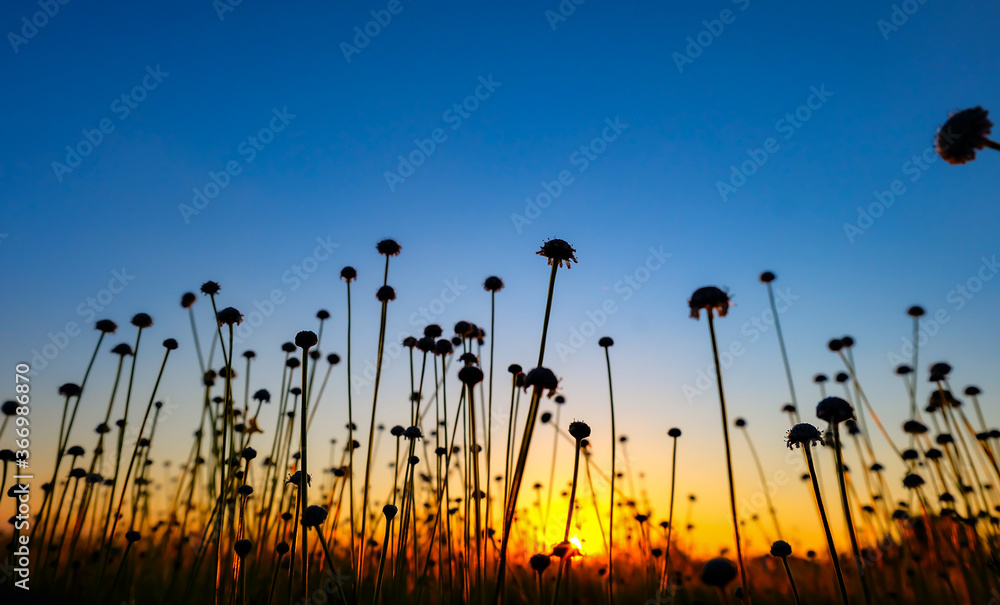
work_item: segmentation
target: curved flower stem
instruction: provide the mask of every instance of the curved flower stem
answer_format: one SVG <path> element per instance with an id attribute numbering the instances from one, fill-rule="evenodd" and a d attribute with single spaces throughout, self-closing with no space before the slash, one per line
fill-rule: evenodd
<path id="1" fill-rule="evenodd" d="M 774 320 L 777 338 L 782 356 L 785 373 L 790 393 L 791 401 L 794 406 L 798 407 L 790 366 L 781 328 L 773 290 L 771 282 L 767 282 L 766 285 L 768 293 L 770 306 Z"/>
<path id="2" fill-rule="evenodd" d="M 517 501 L 530 447 L 530 443 L 537 420 L 539 404 L 542 392 L 540 386 L 534 386 L 519 454 L 507 501 L 507 505 L 504 517 L 504 525 L 500 550 L 497 579 L 493 601 L 499 604 L 503 595 L 505 586 L 507 554 L 508 543 Z M 553 297 L 555 280 L 559 263 L 553 263 L 550 275 L 537 367 L 543 367 L 545 347 Z"/>
<path id="3" fill-rule="evenodd" d="M 674 501 L 676 473 L 677 451 L 677 438 L 674 436 L 671 476 L 671 482 L 669 506 L 667 540 L 663 576 L 658 588 L 662 589 L 663 585 L 667 582 L 669 575 L 672 530 L 674 525 L 673 521 Z"/>
<path id="4" fill-rule="evenodd" d="M 617 435 L 616 431 L 612 379 L 609 351 L 609 347 L 605 347 L 605 354 L 609 388 L 609 397 L 611 416 L 611 457 L 610 486 L 608 556 L 608 604 L 613 605 L 614 599 L 613 553 L 614 549 L 614 519 L 615 515 L 614 504 L 616 471 L 615 473 Z"/>
<path id="5" fill-rule="evenodd" d="M 794 601 L 796 605 L 800 605 L 800 601 L 796 585 L 794 581 L 793 576 L 787 561 L 787 557 L 781 557 L 786 574 L 790 583 L 791 588 L 793 595 Z"/>
<path id="6" fill-rule="evenodd" d="M 742 552 L 742 548 L 736 509 L 735 490 L 733 475 L 731 449 L 728 428 L 728 422 L 719 356 L 714 327 L 714 319 L 713 312 L 710 308 L 707 313 L 713 352 L 713 357 L 716 370 L 716 378 L 719 394 L 727 464 L 727 470 L 732 520 L 734 527 L 736 551 L 739 563 L 745 603 L 750 604 L 751 598 Z"/>
<path id="7" fill-rule="evenodd" d="M 840 438 L 839 423 L 834 422 L 832 428 L 833 433 L 837 467 L 841 498 L 851 545 L 864 592 L 865 603 L 870 605 L 871 601 L 870 591 L 866 574 L 864 568 L 864 563 L 858 543 L 845 481 L 845 476 L 842 452 L 842 443 Z"/>
<path id="8" fill-rule="evenodd" d="M 829 553 L 835 570 L 839 588 L 844 605 L 850 605 L 850 601 L 848 595 L 842 571 L 830 528 L 816 475 L 814 462 L 811 450 L 811 446 L 807 443 L 802 445 L 807 462 L 815 496 L 822 523 L 824 527 Z"/>

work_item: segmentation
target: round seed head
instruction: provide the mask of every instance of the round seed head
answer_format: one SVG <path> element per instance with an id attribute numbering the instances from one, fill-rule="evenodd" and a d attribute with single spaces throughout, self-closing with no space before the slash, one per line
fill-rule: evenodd
<path id="1" fill-rule="evenodd" d="M 813 376 L 813 382 L 817 384 L 822 384 L 828 382 L 828 377 L 824 374 L 820 373 Z"/>
<path id="2" fill-rule="evenodd" d="M 484 374 L 482 370 L 475 366 L 471 365 L 467 365 L 459 371 L 458 376 L 461 382 L 471 387 L 483 380 Z"/>
<path id="3" fill-rule="evenodd" d="M 987 146 L 993 123 L 988 118 L 988 111 L 978 106 L 951 114 L 949 118 L 939 130 L 935 139 L 935 149 L 942 158 L 950 164 L 963 164 L 975 159 L 976 151 Z"/>
<path id="4" fill-rule="evenodd" d="M 904 376 L 909 374 L 913 371 L 910 365 L 905 364 L 901 364 L 895 368 L 895 372 L 897 375 Z"/>
<path id="5" fill-rule="evenodd" d="M 706 286 L 695 290 L 689 300 L 690 318 L 699 319 L 701 310 L 704 309 L 708 313 L 717 312 L 719 317 L 725 317 L 731 304 L 729 294 L 716 286 Z"/>
<path id="6" fill-rule="evenodd" d="M 111 320 L 103 319 L 99 320 L 95 323 L 95 329 L 105 334 L 110 333 L 115 333 L 117 329 L 116 323 Z"/>
<path id="7" fill-rule="evenodd" d="M 80 386 L 74 383 L 66 383 L 59 387 L 58 391 L 60 395 L 68 398 L 69 397 L 79 396 L 82 392 Z"/>
<path id="8" fill-rule="evenodd" d="M 667 435 L 673 438 L 677 438 L 680 437 L 682 433 L 680 429 L 675 427 L 668 430 Z"/>
<path id="9" fill-rule="evenodd" d="M 907 315 L 914 318 L 918 318 L 926 314 L 924 308 L 918 305 L 914 305 L 907 309 Z"/>
<path id="10" fill-rule="evenodd" d="M 591 429 L 585 422 L 574 421 L 569 426 L 569 433 L 578 441 L 585 439 L 591 435 Z"/>
<path id="11" fill-rule="evenodd" d="M 401 247 L 394 239 L 383 239 L 376 246 L 378 253 L 387 257 L 400 255 Z"/>
<path id="12" fill-rule="evenodd" d="M 242 539 L 235 542 L 234 547 L 234 551 L 241 559 L 245 557 L 251 551 L 252 547 L 252 542 L 248 539 Z"/>
<path id="13" fill-rule="evenodd" d="M 141 538 L 141 534 L 137 531 L 133 530 L 128 530 L 125 535 L 126 539 L 129 543 L 137 542 Z"/>
<path id="14" fill-rule="evenodd" d="M 349 266 L 346 266 L 341 270 L 340 277 L 348 282 L 348 283 L 357 279 L 357 272 L 354 268 Z"/>
<path id="15" fill-rule="evenodd" d="M 701 573 L 701 581 L 708 586 L 723 588 L 735 579 L 737 575 L 737 568 L 732 562 L 723 557 L 717 557 L 706 562 Z"/>
<path id="16" fill-rule="evenodd" d="M 836 397 L 828 397 L 817 403 L 816 414 L 819 419 L 835 424 L 842 422 L 846 420 L 855 418 L 853 406 L 844 399 Z"/>
<path id="17" fill-rule="evenodd" d="M 85 450 L 80 446 L 76 445 L 69 448 L 66 453 L 71 456 L 77 456 L 77 457 L 85 455 Z"/>
<path id="18" fill-rule="evenodd" d="M 498 292 L 504 288 L 504 284 L 503 280 L 499 277 L 495 276 L 490 276 L 484 281 L 483 286 L 486 291 L 493 293 Z"/>
<path id="19" fill-rule="evenodd" d="M 322 309 L 317 312 L 316 316 L 320 321 L 324 321 L 330 318 L 331 316 L 330 312 L 324 309 Z"/>
<path id="20" fill-rule="evenodd" d="M 798 423 L 786 434 L 786 444 L 789 449 L 806 445 L 807 447 L 818 444 L 822 445 L 824 442 L 822 435 L 817 427 L 807 423 Z"/>
<path id="21" fill-rule="evenodd" d="M 119 355 L 123 357 L 127 356 L 131 356 L 133 353 L 131 348 L 128 344 L 124 343 L 120 343 L 110 350 L 113 353 Z"/>
<path id="22" fill-rule="evenodd" d="M 213 296 L 218 293 L 221 289 L 220 285 L 216 282 L 212 281 L 207 281 L 202 284 L 200 289 L 202 293 L 206 295 Z"/>
<path id="23" fill-rule="evenodd" d="M 554 395 L 555 391 L 558 387 L 558 380 L 554 373 L 549 368 L 539 367 L 531 370 L 526 376 L 524 386 L 525 389 L 532 388 L 537 388 L 541 391 L 548 390 L 550 397 Z"/>
<path id="24" fill-rule="evenodd" d="M 197 296 L 191 292 L 187 292 L 182 295 L 181 302 L 181 306 L 184 308 L 189 308 L 196 302 Z"/>
<path id="25" fill-rule="evenodd" d="M 152 326 L 153 321 L 150 315 L 143 313 L 138 313 L 132 317 L 131 322 L 132 325 L 141 329 L 147 328 Z"/>
<path id="26" fill-rule="evenodd" d="M 903 423 L 903 428 L 904 432 L 911 434 L 926 434 L 928 431 L 928 427 L 925 425 L 915 420 L 909 420 Z"/>
<path id="27" fill-rule="evenodd" d="M 537 254 L 547 258 L 548 260 L 548 265 L 555 265 L 562 267 L 571 268 L 571 263 L 578 261 L 575 255 L 575 249 L 567 241 L 560 239 L 550 239 L 543 244 Z"/>
<path id="28" fill-rule="evenodd" d="M 296 346 L 307 350 L 317 344 L 318 340 L 317 335 L 311 331 L 301 331 L 296 334 L 295 341 Z"/>
<path id="29" fill-rule="evenodd" d="M 614 345 L 614 340 L 610 337 L 606 336 L 599 339 L 598 344 L 601 347 L 606 348 L 610 347 Z"/>
<path id="30" fill-rule="evenodd" d="M 512 374 L 512 375 L 516 375 L 522 373 L 523 369 L 521 365 L 517 364 L 511 364 L 508 368 L 508 372 Z"/>
<path id="31" fill-rule="evenodd" d="M 172 338 L 168 338 L 163 341 L 163 346 L 168 350 L 175 350 L 179 347 L 178 341 Z"/>
<path id="32" fill-rule="evenodd" d="M 381 302 L 386 303 L 395 300 L 396 296 L 395 291 L 391 286 L 385 285 L 379 288 L 376 294 L 376 298 Z"/>
<path id="33" fill-rule="evenodd" d="M 289 552 L 290 547 L 287 542 L 281 540 L 276 546 L 276 551 L 279 555 L 283 555 Z"/>
<path id="34" fill-rule="evenodd" d="M 383 513 L 387 521 L 391 521 L 395 517 L 398 512 L 398 508 L 395 506 L 390 504 L 386 504 L 383 508 Z"/>
<path id="35" fill-rule="evenodd" d="M 777 540 L 772 545 L 770 551 L 770 555 L 777 557 L 786 557 L 792 554 L 791 546 L 786 542 L 782 540 Z"/>
<path id="36" fill-rule="evenodd" d="M 332 354 L 327 355 L 327 360 L 330 365 L 336 365 L 340 363 L 341 359 L 339 355 L 335 353 L 330 353 Z"/>
<path id="37" fill-rule="evenodd" d="M 847 382 L 849 380 L 849 376 L 846 372 L 840 371 L 835 376 L 835 381 L 842 384 Z"/>
<path id="38" fill-rule="evenodd" d="M 544 554 L 535 554 L 530 558 L 529 563 L 532 569 L 537 573 L 541 574 L 549 567 L 551 560 L 549 556 Z"/>
<path id="39" fill-rule="evenodd" d="M 302 517 L 302 524 L 306 527 L 316 527 L 324 522 L 328 514 L 326 509 L 321 506 L 315 505 L 307 507 Z"/>
<path id="40" fill-rule="evenodd" d="M 796 412 L 796 406 L 790 403 L 786 403 L 782 408 L 782 412 L 795 414 L 794 413 Z"/>
<path id="41" fill-rule="evenodd" d="M 736 427 L 743 428 L 745 427 L 747 423 L 745 419 L 741 417 L 742 418 L 737 418 L 734 423 Z"/>
<path id="42" fill-rule="evenodd" d="M 839 339 L 831 339 L 828 343 L 828 349 L 833 352 L 839 352 L 843 347 L 843 342 Z"/>
<path id="43" fill-rule="evenodd" d="M 218 312 L 217 319 L 219 326 L 227 325 L 230 326 L 242 324 L 243 316 L 237 309 L 231 307 L 227 307 Z"/>
<path id="44" fill-rule="evenodd" d="M 971 385 L 964 389 L 964 394 L 968 396 L 976 396 L 982 393 L 979 387 Z"/>
<path id="45" fill-rule="evenodd" d="M 269 403 L 271 397 L 269 391 L 265 389 L 260 389 L 254 393 L 253 398 L 254 400 L 265 403 Z"/>
<path id="46" fill-rule="evenodd" d="M 776 276 L 773 272 L 769 271 L 765 271 L 760 274 L 759 278 L 762 283 L 769 283 L 773 282 L 776 278 Z"/>
<path id="47" fill-rule="evenodd" d="M 918 488 L 926 483 L 921 476 L 917 474 L 909 474 L 904 477 L 903 482 L 904 486 L 910 489 L 914 489 Z"/>

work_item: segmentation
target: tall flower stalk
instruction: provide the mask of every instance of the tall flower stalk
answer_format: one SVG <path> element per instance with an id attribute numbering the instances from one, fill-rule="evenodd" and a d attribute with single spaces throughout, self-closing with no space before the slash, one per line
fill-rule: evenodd
<path id="1" fill-rule="evenodd" d="M 717 342 L 714 325 L 714 312 L 718 313 L 719 317 L 726 317 L 730 303 L 729 295 L 717 287 L 709 286 L 697 289 L 689 300 L 690 316 L 695 319 L 699 319 L 701 310 L 706 310 L 716 373 L 716 379 L 719 395 L 727 465 L 727 474 L 729 489 L 731 515 L 734 529 L 736 550 L 745 602 L 749 605 L 751 598 L 743 556 L 739 525 L 736 509 L 735 486 L 733 476 L 732 459 L 727 412 Z"/>

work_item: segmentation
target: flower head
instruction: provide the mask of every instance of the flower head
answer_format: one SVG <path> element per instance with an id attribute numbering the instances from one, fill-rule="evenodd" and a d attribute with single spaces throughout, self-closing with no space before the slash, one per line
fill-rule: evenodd
<path id="1" fill-rule="evenodd" d="M 213 296 L 218 293 L 221 289 L 220 285 L 216 282 L 212 281 L 208 281 L 203 283 L 200 289 L 202 293 L 207 294 L 205 295 Z"/>
<path id="2" fill-rule="evenodd" d="M 703 309 L 710 313 L 717 310 L 719 318 L 727 315 L 729 307 L 731 303 L 728 293 L 717 287 L 713 286 L 706 286 L 695 290 L 689 300 L 690 318 L 699 319 L 701 310 Z"/>
<path id="3" fill-rule="evenodd" d="M 378 253 L 387 257 L 400 255 L 401 247 L 394 239 L 383 239 L 376 246 Z"/>
<path id="4" fill-rule="evenodd" d="M 681 436 L 681 430 L 678 428 L 674 427 L 674 428 L 669 429 L 667 433 L 669 437 L 677 438 Z"/>
<path id="5" fill-rule="evenodd" d="M 538 367 L 527 373 L 524 384 L 525 391 L 530 387 L 537 387 L 541 391 L 548 390 L 550 397 L 554 395 L 555 391 L 558 387 L 558 380 L 554 373 L 550 369 L 542 367 Z"/>
<path id="6" fill-rule="evenodd" d="M 392 301 L 396 299 L 395 289 L 390 286 L 384 285 L 379 288 L 376 294 L 377 300 L 384 303 Z"/>
<path id="7" fill-rule="evenodd" d="M 732 562 L 723 557 L 717 557 L 706 562 L 702 570 L 701 577 L 702 582 L 709 586 L 723 588 L 735 579 L 737 575 L 737 568 Z"/>
<path id="8" fill-rule="evenodd" d="M 534 572 L 541 574 L 548 568 L 551 562 L 550 556 L 543 554 L 534 554 L 529 560 L 529 564 Z"/>
<path id="9" fill-rule="evenodd" d="M 357 279 L 357 270 L 350 266 L 346 266 L 341 270 L 340 277 L 349 283 Z"/>
<path id="10" fill-rule="evenodd" d="M 117 324 L 111 320 L 107 319 L 98 320 L 95 324 L 95 329 L 100 331 L 105 334 L 110 333 L 115 333 L 117 329 Z"/>
<path id="11" fill-rule="evenodd" d="M 324 522 L 328 514 L 326 509 L 321 506 L 315 505 L 310 505 L 305 511 L 302 518 L 302 524 L 306 527 L 316 527 Z"/>
<path id="12" fill-rule="evenodd" d="M 126 343 L 121 343 L 112 348 L 111 352 L 121 356 L 129 356 L 133 354 L 131 347 Z"/>
<path id="13" fill-rule="evenodd" d="M 241 559 L 245 557 L 252 549 L 252 542 L 248 539 L 240 539 L 234 543 L 234 551 Z"/>
<path id="14" fill-rule="evenodd" d="M 243 319 L 243 315 L 236 309 L 232 307 L 227 307 L 218 312 L 217 319 L 219 326 L 227 325 L 230 326 L 242 324 Z"/>
<path id="15" fill-rule="evenodd" d="M 578 441 L 585 439 L 591 435 L 591 428 L 585 422 L 575 421 L 569 424 L 569 433 Z"/>
<path id="16" fill-rule="evenodd" d="M 760 274 L 759 278 L 761 282 L 766 284 L 772 282 L 776 279 L 776 275 L 770 271 L 765 271 Z"/>
<path id="17" fill-rule="evenodd" d="M 792 554 L 791 546 L 786 542 L 782 540 L 777 540 L 772 545 L 770 551 L 770 555 L 777 557 L 786 557 Z"/>
<path id="18" fill-rule="evenodd" d="M 163 341 L 163 346 L 168 350 L 176 350 L 179 345 L 177 340 L 172 338 L 168 338 Z"/>
<path id="19" fill-rule="evenodd" d="M 383 513 L 387 521 L 391 521 L 395 517 L 398 512 L 398 508 L 391 504 L 386 504 L 383 508 Z"/>
<path id="20" fill-rule="evenodd" d="M 824 442 L 822 435 L 817 427 L 807 423 L 798 423 L 787 432 L 786 437 L 786 446 L 790 449 L 804 445 L 808 447 L 817 444 L 822 445 Z"/>
<path id="21" fill-rule="evenodd" d="M 545 242 L 536 254 L 546 257 L 549 265 L 565 266 L 567 269 L 571 268 L 571 263 L 578 261 L 575 255 L 575 248 L 563 239 L 550 239 Z"/>
<path id="22" fill-rule="evenodd" d="M 458 376 L 461 382 L 471 387 L 483 380 L 484 374 L 481 369 L 473 365 L 466 365 L 458 372 Z"/>
<path id="23" fill-rule="evenodd" d="M 184 308 L 189 308 L 196 302 L 197 296 L 191 292 L 187 292 L 182 295 L 181 302 L 181 306 Z"/>
<path id="24" fill-rule="evenodd" d="M 483 286 L 486 291 L 493 293 L 498 292 L 504 288 L 504 282 L 500 277 L 496 276 L 490 276 L 484 281 Z"/>
<path id="25" fill-rule="evenodd" d="M 986 137 L 991 133 L 992 123 L 988 118 L 988 111 L 979 106 L 953 113 L 939 130 L 935 139 L 935 149 L 942 158 L 950 164 L 962 164 L 975 159 L 976 151 L 987 146 L 996 148 L 996 144 Z"/>
<path id="26" fill-rule="evenodd" d="M 304 349 L 308 349 L 316 345 L 318 341 L 317 335 L 311 331 L 299 331 L 295 338 L 295 345 Z"/>
<path id="27" fill-rule="evenodd" d="M 599 339 L 598 344 L 601 347 L 606 348 L 610 347 L 614 345 L 614 340 L 610 337 L 606 336 Z"/>
<path id="28" fill-rule="evenodd" d="M 835 424 L 851 419 L 855 419 L 854 409 L 852 405 L 844 399 L 837 397 L 828 397 L 817 403 L 816 414 L 819 419 Z"/>
<path id="29" fill-rule="evenodd" d="M 82 391 L 79 385 L 72 383 L 66 383 L 60 386 L 58 391 L 61 396 L 68 397 L 79 396 Z"/>

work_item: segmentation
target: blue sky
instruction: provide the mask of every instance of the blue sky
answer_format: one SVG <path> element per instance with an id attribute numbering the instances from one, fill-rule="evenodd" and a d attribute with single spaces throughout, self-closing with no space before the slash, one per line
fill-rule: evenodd
<path id="1" fill-rule="evenodd" d="M 71 322 L 86 326 L 37 376 L 38 400 L 57 407 L 56 386 L 79 379 L 95 341 L 85 308 L 118 273 L 134 276 L 98 315 L 120 323 L 120 340 L 133 338 L 126 321 L 139 310 L 154 316 L 149 345 L 172 335 L 183 344 L 163 393 L 180 402 L 196 391 L 197 366 L 179 296 L 209 278 L 223 283 L 222 303 L 247 311 L 279 289 L 283 302 L 244 342 L 260 353 L 259 385 L 277 389 L 278 344 L 314 324 L 317 308 L 331 310 L 327 351 L 344 349 L 342 265 L 354 264 L 362 275 L 355 290 L 356 360 L 373 356 L 378 315 L 373 295 L 381 268 L 373 243 L 391 235 L 404 246 L 389 273 L 400 298 L 390 306 L 389 337 L 420 331 L 419 309 L 442 309 L 433 319 L 449 327 L 460 318 L 487 324 L 490 301 L 479 285 L 491 273 L 509 284 L 498 296 L 497 365 L 532 364 L 541 323 L 548 268 L 533 252 L 549 236 L 575 244 L 581 264 L 559 274 L 547 360 L 562 378 L 573 415 L 604 428 L 606 386 L 597 336 L 611 334 L 623 428 L 646 445 L 636 464 L 661 483 L 667 427 L 680 426 L 708 451 L 699 463 L 721 474 L 715 392 L 684 396 L 711 361 L 706 324 L 688 319 L 685 302 L 694 288 L 711 283 L 731 288 L 737 307 L 719 325 L 721 347 L 740 342 L 746 349 L 725 372 L 733 415 L 747 416 L 765 460 L 781 465 L 786 389 L 773 330 L 743 329 L 768 308 L 758 272 L 773 269 L 789 306 L 781 316 L 804 409 L 818 394 L 809 377 L 841 369 L 824 342 L 847 332 L 856 337 L 860 376 L 892 428 L 905 419 L 905 393 L 890 369 L 911 324 L 903 311 L 913 303 L 944 314 L 920 359 L 952 361 L 958 382 L 996 393 L 998 280 L 967 281 L 996 274 L 998 208 L 992 189 L 998 157 L 989 149 L 968 166 L 948 166 L 927 151 L 948 112 L 976 105 L 995 106 L 998 7 L 982 3 L 913 2 L 904 23 L 892 3 L 715 2 L 690 4 L 584 2 L 561 21 L 557 2 L 464 6 L 404 0 L 351 5 L 246 1 L 219 15 L 220 2 L 65 4 L 28 38 L 38 2 L 6 2 L 0 14 L 8 45 L 0 50 L 7 143 L 0 152 L 0 258 L 8 278 L 0 332 L 2 367 L 30 358 Z M 390 364 L 380 420 L 393 425 L 407 376 L 402 362 Z M 897 179 L 905 189 L 871 221 L 861 216 Z M 608 303 L 615 309 L 590 337 L 573 338 Z M 169 435 L 187 436 L 198 414 L 181 406 L 184 420 L 165 428 Z M 102 351 L 94 384 L 109 383 L 114 361 Z M 84 401 L 80 442 L 103 404 Z M 323 409 L 331 426 L 343 426 L 340 400 Z M 140 376 L 151 381 L 158 362 L 140 355 Z M 195 206 L 195 191 L 214 192 L 213 183 L 225 183 L 205 206 Z M 204 301 L 197 305 L 204 341 L 211 319 Z M 354 51 L 356 28 L 378 33 Z M 421 158 L 412 173 L 400 171 L 400 156 Z M 53 414 L 38 410 L 40 430 L 52 430 Z M 561 359 L 556 346 L 581 343 Z M 548 203 L 536 215 L 526 199 Z"/>

